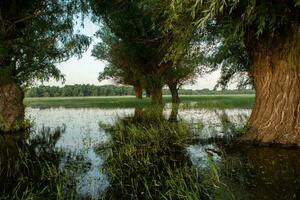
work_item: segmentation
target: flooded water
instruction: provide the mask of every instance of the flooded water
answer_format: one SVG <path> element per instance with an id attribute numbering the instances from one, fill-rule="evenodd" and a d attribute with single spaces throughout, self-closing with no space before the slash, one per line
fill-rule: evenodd
<path id="1" fill-rule="evenodd" d="M 101 171 L 105 158 L 97 155 L 95 148 L 99 146 L 105 146 L 109 141 L 111 136 L 99 127 L 99 123 L 109 124 L 113 125 L 116 120 L 133 113 L 135 109 L 91 109 L 87 108 L 83 109 L 67 109 L 63 108 L 45 109 L 28 108 L 26 113 L 29 119 L 33 121 L 34 123 L 35 134 L 31 134 L 32 139 L 46 127 L 53 130 L 59 127 L 63 127 L 64 132 L 56 144 L 55 147 L 64 151 L 73 153 L 82 156 L 84 162 L 90 162 L 89 168 L 82 173 L 77 174 L 76 180 L 78 180 L 77 185 L 77 191 L 84 197 L 91 197 L 95 198 L 105 191 L 109 185 L 107 178 Z"/>
<path id="2" fill-rule="evenodd" d="M 186 148 L 186 152 L 193 167 L 201 172 L 209 169 L 211 159 L 218 170 L 220 178 L 228 187 L 236 199 L 300 199 L 300 151 L 296 149 L 288 149 L 239 145 L 231 141 L 245 125 L 251 113 L 250 109 L 227 109 L 223 110 L 201 109 L 190 109 L 175 111 L 167 107 L 163 112 L 164 117 L 173 121 L 182 121 L 188 125 L 192 133 L 190 143 Z M 111 187 L 110 179 L 103 170 L 104 164 L 110 154 L 111 134 L 103 128 L 103 124 L 113 126 L 119 119 L 137 114 L 135 109 L 101 109 L 93 108 L 75 109 L 57 108 L 49 109 L 27 108 L 26 115 L 34 124 L 32 132 L 20 145 L 17 139 L 13 138 L 11 143 L 15 142 L 17 147 L 31 149 L 29 155 L 33 154 L 38 159 L 46 155 L 46 160 L 51 158 L 59 170 L 67 169 L 67 176 L 72 177 L 73 183 L 62 188 L 73 188 L 81 199 L 97 199 Z M 15 145 L 6 145 L 10 139 L 2 137 L 0 141 L 2 146 L 1 151 L 0 164 L 7 166 L 12 164 L 4 161 L 9 158 L 8 149 L 15 149 Z M 1 185 L 0 189 L 5 193 L 14 192 L 9 190 L 7 186 Z M 14 183 L 6 180 L 8 185 Z M 17 178 L 20 174 L 13 174 Z M 32 164 L 34 170 L 36 163 Z M 5 173 L 11 173 L 9 169 Z M 99 152 L 99 148 L 104 150 Z"/>

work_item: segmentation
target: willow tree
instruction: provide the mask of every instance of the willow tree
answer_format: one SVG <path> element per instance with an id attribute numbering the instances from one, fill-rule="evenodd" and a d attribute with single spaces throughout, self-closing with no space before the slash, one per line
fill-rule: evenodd
<path id="1" fill-rule="evenodd" d="M 99 73 L 99 75 L 98 80 L 101 81 L 108 79 L 112 79 L 114 82 L 118 84 L 129 85 L 133 86 L 135 93 L 136 98 L 141 99 L 142 99 L 143 89 L 142 83 L 141 76 L 138 77 L 134 72 L 129 69 L 125 69 L 125 70 L 119 67 L 117 67 L 111 64 L 107 64 L 109 65 L 106 65 L 103 71 L 104 72 Z"/>
<path id="2" fill-rule="evenodd" d="M 114 43 L 114 46 L 122 47 L 122 52 L 116 50 L 111 52 L 115 52 L 115 56 L 112 54 L 106 57 L 113 57 L 120 60 L 122 57 L 122 63 L 127 63 L 132 68 L 144 77 L 146 77 L 145 82 L 146 84 L 151 90 L 152 103 L 157 104 L 162 103 L 162 88 L 164 84 L 162 77 L 166 70 L 174 66 L 173 62 L 164 60 L 172 43 L 172 31 L 165 31 L 162 27 L 168 17 L 164 9 L 161 8 L 155 4 L 140 0 L 131 1 L 129 0 L 105 0 L 99 1 L 95 0 L 91 0 L 91 3 L 96 20 L 99 20 L 103 24 L 100 37 L 102 46 L 113 46 L 110 44 Z M 114 40 L 103 40 L 105 28 L 109 30 L 113 36 Z M 120 54 L 127 55 L 120 57 Z M 114 65 L 118 67 L 122 65 Z"/>
<path id="3" fill-rule="evenodd" d="M 97 36 L 101 39 L 101 42 L 95 45 L 93 49 L 92 54 L 96 58 L 107 62 L 103 72 L 99 74 L 99 80 L 109 79 L 113 79 L 116 83 L 121 84 L 133 85 L 135 92 L 137 98 L 142 98 L 142 81 L 143 75 L 139 73 L 137 64 L 139 63 L 135 57 L 135 53 L 131 50 L 132 48 L 125 42 L 124 42 L 113 33 L 111 31 L 108 26 L 102 26 L 101 30 L 97 32 Z"/>
<path id="4" fill-rule="evenodd" d="M 180 103 L 179 93 L 179 89 L 185 84 L 193 84 L 198 76 L 204 74 L 204 73 L 209 70 L 203 70 L 206 68 L 200 65 L 203 63 L 203 57 L 201 53 L 194 48 L 192 48 L 189 53 L 188 53 L 175 65 L 171 68 L 167 70 L 164 76 L 164 79 L 166 84 L 169 88 L 172 96 L 172 103 Z"/>
<path id="5" fill-rule="evenodd" d="M 300 0 L 284 0 L 280 1 L 256 0 L 239 1 L 237 0 L 214 0 L 212 1 L 194 1 L 191 7 L 191 13 L 203 13 L 200 18 L 195 17 L 193 22 L 198 24 L 200 28 L 207 27 L 215 27 L 216 32 L 223 44 L 233 43 L 238 43 L 241 51 L 233 56 L 241 55 L 246 53 L 249 60 L 249 65 L 248 72 L 253 81 L 256 92 L 256 98 L 254 108 L 248 123 L 249 131 L 240 140 L 245 141 L 269 143 L 294 144 L 300 145 L 300 62 L 299 58 L 300 52 Z M 175 3 L 180 1 L 173 0 Z"/>
<path id="6" fill-rule="evenodd" d="M 1 0 L 0 5 L 0 131 L 11 131 L 21 128 L 24 118 L 24 108 L 23 101 L 24 95 L 23 88 L 35 80 L 47 80 L 51 77 L 58 79 L 63 78 L 60 72 L 55 66 L 56 63 L 64 61 L 71 56 L 76 54 L 79 55 L 86 49 L 89 43 L 89 39 L 81 35 L 73 34 L 73 26 L 74 14 L 81 9 L 79 2 L 72 0 Z"/>

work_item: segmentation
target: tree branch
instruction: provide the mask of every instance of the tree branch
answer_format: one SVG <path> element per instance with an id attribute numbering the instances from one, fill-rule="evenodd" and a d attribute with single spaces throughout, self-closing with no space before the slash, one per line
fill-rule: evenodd
<path id="1" fill-rule="evenodd" d="M 42 13 L 41 11 L 37 11 L 32 15 L 30 15 L 23 18 L 19 19 L 14 22 L 7 28 L 5 32 L 8 33 L 16 24 L 29 20 L 38 16 Z"/>

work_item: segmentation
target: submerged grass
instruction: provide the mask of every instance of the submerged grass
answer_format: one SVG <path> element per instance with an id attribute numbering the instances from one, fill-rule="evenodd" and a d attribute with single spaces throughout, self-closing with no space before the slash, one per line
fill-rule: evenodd
<path id="1" fill-rule="evenodd" d="M 123 108 L 146 107 L 150 105 L 150 98 L 145 98 L 141 100 L 134 97 L 52 97 L 50 98 L 27 98 L 23 101 L 27 106 L 34 107 L 40 107 L 44 108 L 55 107 L 78 108 L 96 107 L 101 108 Z M 252 108 L 254 103 L 254 95 L 204 95 L 200 96 L 181 96 L 182 108 Z M 171 96 L 164 96 L 164 103 L 171 103 Z"/>
<path id="2" fill-rule="evenodd" d="M 190 134 L 188 126 L 184 122 L 174 123 L 170 122 L 160 117 L 161 109 L 154 113 L 154 117 L 148 114 L 146 118 L 141 119 L 141 115 L 136 113 L 135 117 L 129 117 L 125 119 L 119 120 L 115 126 L 108 128 L 112 136 L 112 143 L 111 155 L 105 163 L 105 170 L 110 177 L 111 187 L 102 197 L 102 199 L 219 199 L 221 193 L 222 199 L 232 199 L 233 197 L 224 184 L 221 183 L 217 176 L 216 168 L 212 166 L 210 171 L 212 175 L 208 176 L 192 167 L 192 164 L 188 157 L 186 149 Z"/>
<path id="3" fill-rule="evenodd" d="M 55 148 L 54 147 L 61 134 L 61 130 L 57 129 L 51 134 L 43 132 L 37 137 L 29 141 L 25 133 L 21 135 L 0 135 L 0 199 L 47 199 L 70 199 L 77 195 L 75 187 L 71 179 L 67 174 L 67 172 L 59 168 L 59 162 L 63 153 Z"/>

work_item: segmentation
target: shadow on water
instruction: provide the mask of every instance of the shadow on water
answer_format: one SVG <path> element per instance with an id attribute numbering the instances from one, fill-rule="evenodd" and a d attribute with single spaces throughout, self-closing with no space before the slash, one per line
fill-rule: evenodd
<path id="1" fill-rule="evenodd" d="M 260 199 L 264 200 L 283 199 L 299 199 L 300 195 L 300 161 L 299 157 L 300 151 L 296 149 L 286 149 L 280 148 L 244 146 L 238 145 L 234 145 L 229 147 L 223 147 L 224 155 L 220 164 L 220 170 L 223 174 L 224 180 L 236 194 L 241 199 Z"/>
<path id="2" fill-rule="evenodd" d="M 208 157 L 212 158 L 218 169 L 221 181 L 226 184 L 237 199 L 254 199 L 271 200 L 276 199 L 280 200 L 293 199 L 300 199 L 300 150 L 295 148 L 265 147 L 260 147 L 252 145 L 237 144 L 234 139 L 246 130 L 239 123 L 244 121 L 245 115 L 237 115 L 233 123 L 232 120 L 226 111 L 223 111 L 216 115 L 221 123 L 219 127 L 215 126 L 219 133 L 224 133 L 224 135 L 215 135 L 217 137 L 212 137 L 204 138 L 200 136 L 198 141 L 188 147 L 189 154 L 194 166 L 199 169 L 207 168 Z M 212 134 L 207 134 L 205 128 L 203 135 L 210 136 L 214 135 L 215 129 L 211 129 Z"/>

